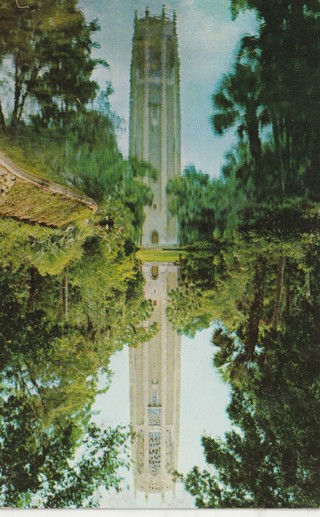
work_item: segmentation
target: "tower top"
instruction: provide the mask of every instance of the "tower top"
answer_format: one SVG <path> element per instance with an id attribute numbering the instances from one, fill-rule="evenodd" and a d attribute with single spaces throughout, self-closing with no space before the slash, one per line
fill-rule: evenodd
<path id="1" fill-rule="evenodd" d="M 177 13 L 175 9 L 173 12 L 173 21 L 176 27 L 177 19 Z"/>
<path id="2" fill-rule="evenodd" d="M 138 12 L 139 11 L 135 10 L 135 21 L 141 20 L 142 21 L 151 19 L 156 20 L 161 20 L 173 22 L 176 24 L 176 12 L 177 11 L 173 10 L 173 14 L 171 18 L 167 13 L 167 8 L 166 4 L 162 4 L 162 9 L 161 14 L 152 14 L 151 15 L 149 6 L 146 7 L 145 11 L 144 16 L 138 16 Z"/>

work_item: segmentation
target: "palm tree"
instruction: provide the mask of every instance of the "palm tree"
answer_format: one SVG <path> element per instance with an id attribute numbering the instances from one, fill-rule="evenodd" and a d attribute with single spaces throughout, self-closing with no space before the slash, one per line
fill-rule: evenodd
<path id="1" fill-rule="evenodd" d="M 261 98 L 260 71 L 259 60 L 259 51 L 257 47 L 256 39 L 252 37 L 245 37 L 242 42 L 233 74 L 232 73 L 225 75 L 218 89 L 212 98 L 214 108 L 215 112 L 211 118 L 212 125 L 215 132 L 220 136 L 228 129 L 236 126 L 240 140 L 244 139 L 246 133 L 248 141 L 250 152 L 256 166 L 256 171 L 258 175 L 262 157 L 261 142 L 259 131 L 260 124 L 263 120 L 263 109 Z"/>

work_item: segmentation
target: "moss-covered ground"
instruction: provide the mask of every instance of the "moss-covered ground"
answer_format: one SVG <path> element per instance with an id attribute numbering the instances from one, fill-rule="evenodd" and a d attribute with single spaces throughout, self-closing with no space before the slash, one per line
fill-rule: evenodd
<path id="1" fill-rule="evenodd" d="M 61 227 L 73 222 L 88 219 L 92 213 L 92 210 L 75 198 L 67 197 L 58 193 L 51 192 L 36 185 L 17 179 L 14 185 L 8 194 L 4 204 L 0 205 L 0 215 L 17 219 L 24 221 L 37 223 L 55 227 Z"/>

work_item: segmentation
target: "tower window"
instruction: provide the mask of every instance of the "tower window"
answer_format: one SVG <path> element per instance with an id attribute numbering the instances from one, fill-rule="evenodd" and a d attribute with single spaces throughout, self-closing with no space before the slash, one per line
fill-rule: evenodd
<path id="1" fill-rule="evenodd" d="M 153 48 L 149 48 L 149 64 L 150 76 L 153 77 L 160 77 L 161 75 L 161 51 L 157 49 Z"/>
<path id="2" fill-rule="evenodd" d="M 155 475 L 159 472 L 160 468 L 161 458 L 161 436 L 160 432 L 149 432 L 149 468 L 151 475 Z"/>
<path id="3" fill-rule="evenodd" d="M 151 120 L 152 126 L 157 126 L 159 125 L 160 117 L 160 106 L 157 104 L 151 104 L 150 106 L 151 116 Z"/>
<path id="4" fill-rule="evenodd" d="M 149 425 L 154 426 L 159 426 L 161 422 L 161 409 L 159 408 L 155 408 L 149 407 L 148 411 L 149 421 Z"/>
<path id="5" fill-rule="evenodd" d="M 152 233 L 152 244 L 158 244 L 159 241 L 159 237 L 158 232 L 154 231 Z"/>
<path id="6" fill-rule="evenodd" d="M 158 392 L 157 388 L 154 388 L 152 391 L 152 404 L 153 406 L 157 406 L 158 404 Z"/>

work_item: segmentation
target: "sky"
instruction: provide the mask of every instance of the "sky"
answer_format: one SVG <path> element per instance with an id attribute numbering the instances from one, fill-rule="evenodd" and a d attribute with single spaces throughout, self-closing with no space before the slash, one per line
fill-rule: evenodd
<path id="1" fill-rule="evenodd" d="M 223 75 L 230 71 L 240 39 L 242 34 L 255 32 L 256 24 L 252 13 L 243 13 L 232 23 L 229 8 L 229 0 L 168 0 L 166 4 L 167 14 L 171 15 L 175 8 L 177 15 L 180 62 L 182 127 L 182 168 L 193 163 L 196 168 L 213 176 L 219 175 L 226 151 L 230 148 L 235 138 L 232 132 L 224 137 L 218 137 L 214 135 L 210 126 L 210 117 L 213 111 L 211 103 L 211 98 Z M 95 57 L 103 57 L 109 64 L 109 70 L 97 69 L 94 76 L 103 88 L 108 79 L 112 82 L 114 93 L 111 98 L 112 109 L 123 119 L 123 129 L 118 132 L 118 143 L 121 151 L 126 157 L 128 150 L 129 101 L 130 90 L 129 79 L 134 13 L 137 9 L 139 17 L 143 15 L 148 4 L 151 14 L 160 14 L 163 2 L 158 0 L 80 0 L 79 4 L 88 20 L 98 19 L 102 30 L 94 35 L 94 39 L 100 43 L 101 48 L 95 51 Z"/>

